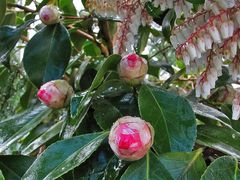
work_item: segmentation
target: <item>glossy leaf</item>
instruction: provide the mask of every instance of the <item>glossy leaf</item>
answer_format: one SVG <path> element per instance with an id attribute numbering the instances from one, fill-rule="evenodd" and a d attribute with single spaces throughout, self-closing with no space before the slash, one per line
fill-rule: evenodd
<path id="1" fill-rule="evenodd" d="M 3 21 L 5 15 L 6 9 L 6 0 L 1 0 L 0 3 L 0 24 L 1 26 L 1 22 Z"/>
<path id="2" fill-rule="evenodd" d="M 85 116 L 91 104 L 90 103 L 92 99 L 93 95 L 92 91 L 96 89 L 102 82 L 104 78 L 104 75 L 110 70 L 116 69 L 117 65 L 119 62 L 121 58 L 121 56 L 117 55 L 111 55 L 105 60 L 99 69 L 96 75 L 88 92 L 86 93 L 84 97 L 80 97 L 80 101 L 78 106 L 73 105 L 75 106 L 73 107 L 77 108 L 71 111 L 76 113 L 72 114 L 71 113 L 71 118 L 66 122 L 64 132 L 64 137 L 67 138 L 71 137 L 77 129 Z M 72 107 L 72 102 L 71 105 Z"/>
<path id="3" fill-rule="evenodd" d="M 1 169 L 0 171 L 0 180 L 5 180 L 5 177 L 3 175 Z"/>
<path id="4" fill-rule="evenodd" d="M 146 26 L 144 27 L 140 27 L 139 32 L 139 37 L 140 37 L 138 41 L 137 48 L 137 52 L 140 54 L 143 52 L 147 44 L 149 38 L 150 32 L 150 27 Z"/>
<path id="5" fill-rule="evenodd" d="M 129 163 L 130 162 L 120 160 L 117 156 L 113 156 L 113 158 L 109 161 L 107 166 L 105 170 L 104 177 L 104 179 L 118 179 L 118 178 L 123 170 L 124 170 Z"/>
<path id="6" fill-rule="evenodd" d="M 31 130 L 37 126 L 40 122 L 50 114 L 51 110 L 44 106 L 39 107 L 31 110 L 25 113 L 16 116 L 10 117 L 12 118 L 1 121 L 0 125 L 1 129 L 0 134 L 0 153 L 7 149 L 9 146 L 18 140 L 26 135 Z"/>
<path id="7" fill-rule="evenodd" d="M 1 169 L 4 176 L 6 180 L 21 180 L 21 178 L 23 175 L 31 165 L 35 159 L 35 158 L 30 157 L 26 156 L 16 155 L 12 155 L 10 156 L 0 156 L 0 169 Z"/>
<path id="8" fill-rule="evenodd" d="M 159 159 L 160 161 L 172 176 L 175 179 L 185 179 L 187 180 L 196 179 L 196 177 L 200 177 L 204 172 L 206 168 L 206 165 L 202 155 L 202 148 L 198 150 L 193 152 L 180 152 L 168 153 L 160 155 Z"/>
<path id="9" fill-rule="evenodd" d="M 195 116 L 193 111 L 187 100 L 181 97 L 171 93 L 155 88 L 143 85 L 140 90 L 138 99 L 139 105 L 140 113 L 143 119 L 151 123 L 156 133 L 155 134 L 154 147 L 159 154 L 162 153 L 172 151 L 191 151 L 195 142 L 196 136 L 196 125 Z"/>
<path id="10" fill-rule="evenodd" d="M 102 97 L 106 98 L 115 97 L 125 93 L 133 91 L 131 90 L 133 89 L 129 86 L 125 84 L 120 80 L 114 79 L 103 82 L 103 83 L 96 91 L 94 95 L 95 98 Z"/>
<path id="11" fill-rule="evenodd" d="M 2 23 L 2 26 L 16 26 L 17 20 L 16 21 L 17 17 L 17 16 L 15 12 L 6 12 L 4 19 Z"/>
<path id="12" fill-rule="evenodd" d="M 106 137 L 108 133 L 105 132 L 101 133 L 96 133 L 73 137 L 73 138 L 57 142 L 48 147 L 41 156 L 40 155 L 24 175 L 22 178 L 24 180 L 29 179 L 34 180 L 43 179 L 41 180 L 51 179 L 55 179 L 59 177 L 79 165 L 83 162 L 98 148 L 101 143 Z"/>
<path id="13" fill-rule="evenodd" d="M 176 17 L 175 14 L 174 10 L 172 9 L 173 10 L 169 10 L 165 16 L 162 23 L 162 32 L 165 38 L 168 39 L 170 38 L 171 34 L 172 26 L 172 22 L 174 22 Z"/>
<path id="14" fill-rule="evenodd" d="M 187 1 L 192 3 L 193 4 L 204 4 L 205 1 L 203 0 L 187 0 Z"/>
<path id="15" fill-rule="evenodd" d="M 149 152 L 145 157 L 140 160 L 135 162 L 131 164 L 121 178 L 121 180 L 139 179 L 144 180 L 173 180 L 172 176 L 169 173 L 155 155 L 151 152 Z"/>
<path id="16" fill-rule="evenodd" d="M 72 98 L 71 105 L 71 117 L 65 122 L 64 127 L 63 135 L 64 139 L 72 137 L 75 132 L 81 123 L 88 111 L 91 105 L 92 95 L 88 94 L 83 97 L 79 97 L 77 96 Z"/>
<path id="17" fill-rule="evenodd" d="M 201 180 L 214 180 L 218 179 L 229 180 L 237 180 L 239 177 L 238 161 L 236 158 L 227 156 L 224 156 L 217 159 L 209 165 L 207 169 L 204 173 L 201 178 Z"/>
<path id="18" fill-rule="evenodd" d="M 57 79 L 61 79 L 64 73 L 70 59 L 71 51 L 71 45 L 68 32 L 64 26 L 60 24 L 57 24 L 52 26 L 47 26 L 35 35 L 28 43 L 25 49 L 24 53 L 23 62 L 25 70 L 29 77 L 32 82 L 39 88 L 43 83 L 53 80 Z"/>
<path id="19" fill-rule="evenodd" d="M 229 119 L 226 115 L 219 111 L 213 108 L 208 106 L 201 103 L 194 102 L 190 102 L 191 105 L 195 113 L 200 116 L 212 119 L 213 120 L 217 121 L 225 125 L 226 126 L 231 127 L 230 124 L 231 124 Z"/>
<path id="20" fill-rule="evenodd" d="M 227 154 L 240 158 L 240 134 L 234 130 L 226 127 L 213 126 L 207 125 L 208 126 L 201 125 L 203 126 L 198 126 L 198 130 L 197 143 L 220 151 Z"/>
<path id="21" fill-rule="evenodd" d="M 72 15 L 76 15 L 76 11 L 75 7 L 73 3 L 73 1 L 65 0 L 60 0 L 59 3 L 59 8 L 66 14 Z"/>
<path id="22" fill-rule="evenodd" d="M 5 15 L 4 19 L 2 23 L 2 26 L 5 26 L 3 25 L 8 26 L 16 26 L 16 22 L 17 16 L 15 12 L 7 12 Z"/>
<path id="23" fill-rule="evenodd" d="M 107 71 L 116 69 L 117 66 L 121 59 L 121 56 L 117 55 L 111 55 L 111 57 L 110 55 L 102 65 L 98 71 L 98 72 L 95 78 L 92 83 L 91 88 L 90 86 L 90 91 L 94 90 L 96 88 L 102 83 L 104 76 Z"/>
<path id="24" fill-rule="evenodd" d="M 107 166 L 110 159 L 112 158 L 113 154 L 112 150 L 110 149 L 108 144 L 107 140 L 108 139 L 104 140 L 100 147 L 92 154 L 90 158 L 86 160 L 86 161 L 76 168 L 74 170 L 74 174 L 75 172 L 76 179 L 82 180 L 83 179 L 99 179 L 99 180 L 103 178 L 105 169 Z"/>
<path id="25" fill-rule="evenodd" d="M 12 27 L 8 26 L 4 26 L 0 27 L 0 62 L 5 61 L 8 56 L 13 48 L 14 48 L 19 39 L 20 39 L 22 31 L 26 29 L 33 21 L 34 20 L 29 20 L 31 21 L 28 21 L 24 24 L 20 26 L 17 28 Z"/>
<path id="26" fill-rule="evenodd" d="M 101 55 L 101 51 L 99 47 L 95 44 L 93 42 L 87 41 L 86 41 L 83 46 L 84 51 L 88 57 L 89 56 L 96 57 Z"/>
<path id="27" fill-rule="evenodd" d="M 26 155 L 30 154 L 32 152 L 38 148 L 52 138 L 58 134 L 61 130 L 63 122 L 61 121 L 57 123 L 50 128 L 44 133 L 36 139 L 33 141 L 26 147 L 21 151 L 21 154 Z"/>
<path id="28" fill-rule="evenodd" d="M 94 112 L 94 117 L 96 120 L 99 126 L 104 130 L 110 129 L 115 121 L 122 116 L 122 115 L 119 110 L 108 101 L 103 99 L 99 100 L 95 102 L 94 101 L 93 107 L 95 111 Z"/>

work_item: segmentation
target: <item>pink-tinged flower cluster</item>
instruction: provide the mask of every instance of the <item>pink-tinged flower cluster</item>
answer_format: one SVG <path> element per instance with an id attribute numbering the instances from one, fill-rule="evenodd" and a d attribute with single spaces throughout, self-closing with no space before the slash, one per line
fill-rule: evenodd
<path id="1" fill-rule="evenodd" d="M 207 98 L 210 93 L 210 90 L 214 88 L 215 86 L 216 80 L 217 82 L 218 77 L 222 75 L 222 55 L 210 54 L 207 59 L 206 69 L 198 78 L 196 84 L 196 96 L 198 97 L 202 96 L 203 98 Z"/>
<path id="2" fill-rule="evenodd" d="M 240 117 L 240 92 L 238 89 L 235 93 L 234 99 L 232 105 L 232 119 L 234 120 L 238 120 Z"/>
<path id="3" fill-rule="evenodd" d="M 183 13 L 185 17 L 189 17 L 191 14 L 191 10 L 193 7 L 193 5 L 189 2 L 185 0 L 154 0 L 153 3 L 155 7 L 159 7 L 159 5 L 162 11 L 163 11 L 167 9 L 174 9 L 176 14 L 177 18 L 180 18 L 182 14 Z"/>
<path id="4" fill-rule="evenodd" d="M 204 9 L 209 10 L 210 10 L 215 14 L 220 14 L 220 12 L 223 8 L 225 11 L 226 9 L 234 7 L 236 4 L 235 0 L 215 0 L 217 1 L 209 0 L 205 0 Z"/>
<path id="5" fill-rule="evenodd" d="M 125 160 L 132 161 L 140 159 L 145 156 L 145 155 L 153 144 L 154 132 L 154 131 L 151 125 L 145 121 L 137 117 L 134 117 L 126 116 L 117 120 L 113 125 L 110 132 L 109 137 L 109 143 L 111 148 L 116 155 L 121 159 Z"/>
<path id="6" fill-rule="evenodd" d="M 86 7 L 91 11 L 95 11 L 93 12 L 99 16 L 103 17 L 107 17 L 117 19 L 119 19 L 121 15 L 118 14 L 117 8 L 117 4 L 121 3 L 121 1 L 119 0 L 107 0 L 109 1 L 103 0 L 87 0 L 86 3 Z"/>
<path id="7" fill-rule="evenodd" d="M 227 85 L 225 86 L 219 87 L 217 91 L 216 92 L 212 94 L 211 99 L 212 99 L 216 102 L 219 103 L 223 104 L 221 103 L 228 104 L 232 104 L 235 94 L 235 90 L 231 85 Z"/>
<path id="8" fill-rule="evenodd" d="M 70 99 L 73 94 L 73 90 L 71 86 L 69 85 L 67 81 L 63 80 L 54 80 L 56 81 L 52 81 L 48 82 L 41 86 L 37 94 L 38 98 L 47 106 L 51 108 L 62 108 L 69 104 Z"/>
<path id="9" fill-rule="evenodd" d="M 232 74 L 232 79 L 235 81 L 237 81 L 237 77 L 240 73 L 240 54 L 239 49 L 237 55 L 233 58 L 232 62 L 229 66 L 229 72 L 231 76 Z"/>
<path id="10" fill-rule="evenodd" d="M 118 67 L 118 72 L 121 79 L 127 83 L 132 85 L 136 85 L 141 83 L 147 73 L 148 69 L 148 65 L 146 60 L 136 54 L 130 54 L 128 55 L 127 55 L 122 58 Z"/>
<path id="11" fill-rule="evenodd" d="M 187 18 L 185 21 L 174 28 L 170 39 L 172 44 L 176 50 L 176 57 L 183 60 L 188 72 L 202 72 L 196 83 L 196 96 L 206 98 L 210 95 L 210 90 L 215 87 L 215 83 L 221 74 L 223 61 L 231 59 L 232 61 L 232 65 L 230 65 L 230 72 L 235 80 L 237 75 L 240 72 L 239 67 L 239 58 L 238 51 L 240 43 L 239 41 L 240 37 L 240 6 L 239 2 L 232 0 L 227 1 L 223 0 L 216 1 L 205 1 L 204 9 L 201 10 L 192 17 Z"/>
<path id="12" fill-rule="evenodd" d="M 133 0 L 129 1 L 125 0 L 122 3 L 117 6 L 118 7 L 118 11 L 122 18 L 122 22 L 120 23 L 119 23 L 116 35 L 115 35 L 113 51 L 115 54 L 119 54 L 124 55 L 134 52 L 134 47 L 136 40 L 135 40 L 138 34 L 138 30 L 140 26 L 141 25 L 146 26 L 146 25 L 151 23 L 152 22 L 152 18 L 148 14 L 144 7 L 145 2 L 141 2 L 141 0 Z"/>
<path id="13" fill-rule="evenodd" d="M 60 14 L 57 7 L 53 5 L 47 5 L 43 6 L 40 10 L 39 15 L 42 22 L 46 25 L 50 25 L 54 24 L 59 23 L 60 19 Z"/>
<path id="14" fill-rule="evenodd" d="M 152 18 L 148 14 L 144 7 L 145 4 L 147 0 L 92 0 L 88 0 L 87 3 L 87 7 L 98 15 L 104 17 L 110 18 L 117 19 L 121 21 L 118 26 L 117 32 L 114 39 L 114 44 L 113 51 L 115 54 L 119 54 L 123 55 L 134 52 L 134 47 L 136 36 L 137 36 L 140 25 L 144 26 L 152 22 Z"/>

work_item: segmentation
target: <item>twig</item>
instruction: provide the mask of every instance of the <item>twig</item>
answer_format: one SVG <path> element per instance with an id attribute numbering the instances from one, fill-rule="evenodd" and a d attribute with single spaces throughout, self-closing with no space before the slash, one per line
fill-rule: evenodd
<path id="1" fill-rule="evenodd" d="M 165 51 L 172 46 L 168 46 L 166 47 L 162 49 L 161 49 L 154 54 L 148 58 L 149 60 L 156 56 L 157 55 L 164 52 Z"/>
<path id="2" fill-rule="evenodd" d="M 27 7 L 17 4 L 11 3 L 7 3 L 7 6 L 10 8 L 17 8 L 22 10 L 27 13 L 28 12 L 34 13 L 37 11 L 32 9 L 31 9 Z"/>
<path id="3" fill-rule="evenodd" d="M 72 29 L 76 29 L 76 32 L 81 36 L 97 44 L 100 48 L 102 52 L 105 56 L 108 56 L 109 54 L 108 48 L 103 44 L 98 42 L 95 38 L 95 37 L 79 29 L 77 29 L 72 25 L 68 25 L 68 28 Z"/>
<path id="4" fill-rule="evenodd" d="M 63 19 L 68 19 L 81 20 L 85 20 L 91 18 L 89 17 L 84 17 L 72 16 L 68 16 L 62 15 Z"/>

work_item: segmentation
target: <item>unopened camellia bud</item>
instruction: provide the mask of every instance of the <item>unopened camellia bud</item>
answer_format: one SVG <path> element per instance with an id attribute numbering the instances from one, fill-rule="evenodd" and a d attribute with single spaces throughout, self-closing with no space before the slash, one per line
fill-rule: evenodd
<path id="1" fill-rule="evenodd" d="M 123 57 L 119 65 L 118 70 L 120 78 L 124 80 L 127 83 L 133 85 L 137 85 L 141 83 L 147 73 L 148 69 L 147 61 L 143 58 L 135 54 L 130 54 Z"/>
<path id="2" fill-rule="evenodd" d="M 38 98 L 46 105 L 51 108 L 62 108 L 65 106 L 69 104 L 70 99 L 73 94 L 73 90 L 71 86 L 69 85 L 67 81 L 63 80 L 55 80 L 46 83 L 43 85 L 42 85 L 37 94 Z"/>
<path id="3" fill-rule="evenodd" d="M 143 120 L 138 117 L 134 117 L 126 116 L 117 120 L 113 125 L 110 132 L 109 137 L 109 143 L 111 148 L 118 157 L 123 160 L 132 161 L 140 159 L 145 156 L 145 155 L 153 144 L 154 132 L 154 131 L 151 125 L 147 122 Z"/>
<path id="4" fill-rule="evenodd" d="M 47 5 L 43 6 L 40 10 L 39 15 L 42 22 L 47 25 L 51 25 L 54 24 L 59 23 L 60 19 L 60 14 L 56 6 L 52 5 Z"/>

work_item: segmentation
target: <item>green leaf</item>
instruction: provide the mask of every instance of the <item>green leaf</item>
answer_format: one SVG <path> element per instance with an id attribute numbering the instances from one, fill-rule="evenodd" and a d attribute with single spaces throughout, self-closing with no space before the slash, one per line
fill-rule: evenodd
<path id="1" fill-rule="evenodd" d="M 0 180 L 5 180 L 5 179 L 3 175 L 1 169 L 0 171 Z"/>
<path id="2" fill-rule="evenodd" d="M 91 105 L 92 95 L 91 95 L 87 93 L 84 97 L 81 97 L 77 96 L 72 98 L 70 106 L 71 106 L 71 117 L 65 122 L 64 127 L 63 136 L 64 138 L 68 138 L 72 137 L 75 132 L 79 126 L 86 115 Z"/>
<path id="3" fill-rule="evenodd" d="M 222 127 L 207 125 L 208 126 L 202 125 L 200 126 L 198 126 L 198 130 L 197 143 L 202 145 L 207 146 L 220 151 L 227 154 L 240 158 L 240 134 L 234 130 L 226 127 Z"/>
<path id="4" fill-rule="evenodd" d="M 46 107 L 47 106 L 39 106 L 39 107 L 16 116 L 14 116 L 9 119 L 4 120 L 0 122 L 1 131 L 0 132 L 0 153 L 1 153 L 5 150 L 11 145 L 18 140 L 23 137 L 39 124 L 40 122 L 50 114 L 51 110 Z"/>
<path id="5" fill-rule="evenodd" d="M 230 125 L 231 123 L 229 119 L 226 115 L 219 111 L 209 106 L 205 105 L 201 103 L 195 102 L 190 102 L 191 105 L 193 109 L 196 114 L 202 117 L 205 117 L 219 122 L 223 124 L 228 127 L 232 127 Z"/>
<path id="6" fill-rule="evenodd" d="M 192 179 L 196 179 L 196 177 L 200 177 L 204 172 L 206 168 L 206 165 L 202 155 L 202 148 L 198 150 L 193 152 L 180 152 L 168 153 L 160 155 L 159 159 L 160 161 L 172 176 L 175 179 L 187 179 L 191 180 Z"/>
<path id="7" fill-rule="evenodd" d="M 195 142 L 196 136 L 196 122 L 194 113 L 192 109 L 187 100 L 181 97 L 171 93 L 155 88 L 144 85 L 140 90 L 138 99 L 139 105 L 140 113 L 143 119 L 149 122 L 153 127 L 155 131 L 154 147 L 156 151 L 160 154 L 165 152 L 174 151 L 191 151 Z"/>
<path id="8" fill-rule="evenodd" d="M 114 155 L 110 161 L 108 163 L 107 167 L 105 168 L 104 179 L 110 179 L 108 180 L 115 179 L 120 179 L 118 178 L 123 170 L 129 163 L 128 161 L 124 161 L 120 160 L 117 156 Z"/>
<path id="9" fill-rule="evenodd" d="M 25 5 L 27 6 L 31 4 L 33 0 L 26 0 Z"/>
<path id="10" fill-rule="evenodd" d="M 0 26 L 5 16 L 6 8 L 6 0 L 1 0 L 0 3 Z"/>
<path id="11" fill-rule="evenodd" d="M 116 69 L 116 68 L 119 63 L 121 59 L 121 56 L 117 55 L 111 55 L 111 57 L 110 55 L 102 65 L 98 71 L 98 72 L 95 78 L 92 83 L 91 88 L 90 86 L 90 91 L 92 91 L 98 87 L 102 82 L 105 74 L 106 74 L 107 71 Z"/>
<path id="12" fill-rule="evenodd" d="M 0 27 L 0 62 L 5 61 L 7 58 L 12 49 L 13 49 L 20 38 L 21 32 L 16 30 L 15 28 L 6 26 L 2 26 L 4 27 Z"/>
<path id="13" fill-rule="evenodd" d="M 106 137 L 109 133 L 103 132 L 99 133 L 96 133 L 73 137 L 73 138 L 57 142 L 48 147 L 36 160 L 32 165 L 27 171 L 22 178 L 24 180 L 29 179 L 34 180 L 43 179 L 41 180 L 51 179 L 55 179 L 59 177 L 74 168 L 78 166 L 82 163 L 98 148 L 101 143 Z"/>
<path id="14" fill-rule="evenodd" d="M 35 158 L 24 156 L 17 155 L 13 155 L 11 156 L 0 156 L 0 169 L 1 169 L 3 174 L 6 179 L 7 180 L 21 180 L 21 178 L 23 175 L 31 165 L 35 159 Z M 1 180 L 1 175 L 0 178 Z"/>
<path id="15" fill-rule="evenodd" d="M 14 48 L 19 39 L 20 39 L 22 31 L 26 29 L 33 21 L 31 20 L 32 21 L 27 21 L 26 23 L 22 25 L 17 28 L 12 27 L 8 26 L 6 26 L 0 27 L 0 62 L 5 61 L 13 48 Z"/>
<path id="16" fill-rule="evenodd" d="M 62 127 L 63 121 L 59 121 L 59 122 L 52 126 L 44 133 L 36 139 L 33 141 L 26 147 L 21 151 L 21 154 L 26 155 L 30 154 L 32 152 L 48 141 L 55 136 L 60 132 Z"/>
<path id="17" fill-rule="evenodd" d="M 163 16 L 163 14 L 160 7 L 156 7 L 158 8 L 154 7 L 154 6 L 152 2 L 146 2 L 145 7 L 147 11 L 152 17 L 156 18 L 162 16 Z"/>
<path id="18" fill-rule="evenodd" d="M 162 32 L 165 38 L 168 40 L 170 39 L 172 28 L 172 24 L 175 20 L 175 18 L 176 18 L 174 9 L 172 9 L 168 11 L 164 18 L 162 22 Z"/>
<path id="19" fill-rule="evenodd" d="M 106 59 L 99 69 L 95 77 L 89 90 L 84 97 L 80 97 L 80 101 L 78 107 L 75 106 L 76 101 L 74 101 L 74 107 L 78 108 L 76 109 L 72 109 L 72 112 L 76 112 L 73 114 L 71 114 L 71 118 L 66 122 L 65 126 L 64 133 L 63 132 L 65 138 L 68 137 L 68 138 L 71 137 L 79 126 L 86 114 L 90 106 L 90 103 L 92 99 L 93 95 L 92 91 L 94 91 L 102 82 L 104 78 L 104 75 L 110 70 L 116 69 L 117 66 L 121 58 L 121 56 L 117 55 L 111 55 Z M 72 107 L 72 103 L 71 101 L 71 105 Z"/>
<path id="20" fill-rule="evenodd" d="M 72 0 L 68 1 L 70 0 L 59 0 L 59 8 L 66 14 L 72 15 L 76 15 L 76 9 L 74 5 Z"/>
<path id="21" fill-rule="evenodd" d="M 132 90 L 132 88 L 123 82 L 123 81 L 115 79 L 111 79 L 113 80 L 104 81 L 102 85 L 97 89 L 94 95 L 94 98 L 104 97 L 105 98 L 109 97 L 114 97 L 119 96 L 125 93 L 133 91 Z"/>
<path id="22" fill-rule="evenodd" d="M 114 106 L 108 101 L 104 99 L 99 99 L 93 104 L 94 112 L 94 117 L 96 120 L 98 125 L 104 130 L 110 129 L 115 121 L 122 116 L 122 115 L 116 107 Z"/>
<path id="23" fill-rule="evenodd" d="M 187 1 L 192 3 L 193 4 L 204 4 L 205 1 L 203 0 L 187 0 Z"/>
<path id="24" fill-rule="evenodd" d="M 17 17 L 16 12 L 7 12 L 5 15 L 4 19 L 2 23 L 2 26 L 6 25 L 7 26 L 16 26 Z"/>
<path id="25" fill-rule="evenodd" d="M 71 45 L 68 32 L 64 26 L 60 24 L 58 24 L 51 26 L 47 26 L 39 32 L 30 40 L 25 49 L 24 53 L 23 62 L 25 70 L 29 77 L 32 82 L 39 88 L 43 83 L 53 80 L 62 78 L 63 75 L 70 59 L 71 51 Z"/>
<path id="26" fill-rule="evenodd" d="M 147 26 L 143 27 L 141 26 L 139 30 L 139 33 L 138 34 L 140 38 L 139 38 L 137 46 L 137 50 L 138 54 L 141 54 L 144 50 L 147 44 L 149 38 L 150 32 L 150 27 Z"/>
<path id="27" fill-rule="evenodd" d="M 86 41 L 83 46 L 83 49 L 86 55 L 89 56 L 96 57 L 101 55 L 101 51 L 99 47 L 94 43 L 90 41 Z"/>
<path id="28" fill-rule="evenodd" d="M 224 156 L 217 159 L 212 163 L 210 165 L 204 173 L 201 178 L 201 180 L 215 180 L 219 179 L 228 180 L 235 180 L 239 179 L 237 178 L 239 174 L 238 164 L 238 160 L 236 158 L 227 156 Z"/>
<path id="29" fill-rule="evenodd" d="M 121 180 L 133 180 L 137 179 L 146 180 L 172 180 L 173 178 L 158 159 L 152 152 L 149 152 L 145 157 L 140 160 L 135 162 L 131 164 L 121 178 Z"/>

